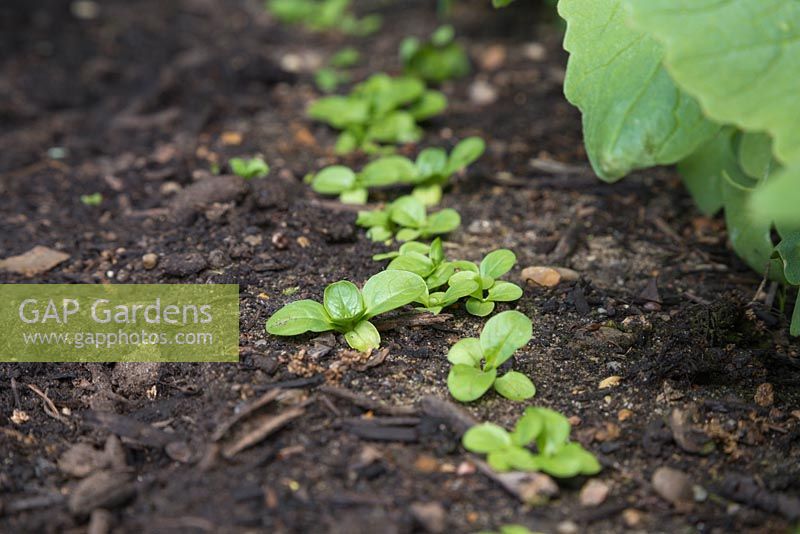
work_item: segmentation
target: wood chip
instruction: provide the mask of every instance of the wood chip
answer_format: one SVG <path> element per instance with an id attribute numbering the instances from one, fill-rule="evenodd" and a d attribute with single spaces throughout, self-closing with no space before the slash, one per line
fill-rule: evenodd
<path id="1" fill-rule="evenodd" d="M 10 257 L 0 260 L 0 270 L 4 270 L 17 273 L 29 277 L 35 276 L 49 271 L 69 258 L 69 255 L 43 246 L 35 246 L 35 247 L 20 255 Z"/>
<path id="2" fill-rule="evenodd" d="M 606 378 L 599 383 L 599 389 L 606 389 L 618 386 L 623 377 L 617 375 L 613 375 Z"/>
<path id="3" fill-rule="evenodd" d="M 136 492 L 135 487 L 131 481 L 130 474 L 116 471 L 99 471 L 82 480 L 72 491 L 68 500 L 68 506 L 73 515 L 84 516 L 99 508 L 113 508 L 122 504 L 129 500 Z"/>
<path id="4" fill-rule="evenodd" d="M 293 420 L 301 416 L 305 411 L 305 407 L 290 408 L 275 416 L 267 416 L 256 422 L 254 427 L 239 438 L 229 444 L 222 447 L 222 455 L 226 458 L 230 458 L 242 451 L 259 443 L 275 432 L 283 427 Z"/>

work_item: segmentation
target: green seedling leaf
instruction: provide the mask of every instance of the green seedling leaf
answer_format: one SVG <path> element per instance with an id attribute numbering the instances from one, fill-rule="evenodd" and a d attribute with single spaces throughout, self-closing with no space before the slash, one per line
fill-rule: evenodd
<path id="1" fill-rule="evenodd" d="M 380 345 L 380 336 L 374 325 L 367 320 L 363 320 L 356 324 L 353 330 L 345 332 L 345 338 L 350 347 L 361 352 L 369 353 L 372 349 L 377 349 Z"/>
<path id="2" fill-rule="evenodd" d="M 338 136 L 334 149 L 335 154 L 347 154 L 355 150 L 359 147 L 360 137 L 351 131 L 345 131 Z"/>
<path id="3" fill-rule="evenodd" d="M 396 237 L 398 241 L 407 241 L 416 239 L 422 235 L 422 232 L 414 229 L 408 228 L 404 228 L 397 231 Z"/>
<path id="4" fill-rule="evenodd" d="M 423 254 L 416 252 L 407 252 L 395 258 L 387 267 L 387 269 L 392 269 L 411 272 L 416 274 L 424 278 L 428 276 L 434 269 L 434 264 L 432 260 Z"/>
<path id="5" fill-rule="evenodd" d="M 444 250 L 441 238 L 437 238 L 433 240 L 429 248 L 429 256 L 432 261 L 437 265 L 444 261 L 445 257 Z"/>
<path id="6" fill-rule="evenodd" d="M 340 50 L 335 54 L 334 54 L 330 60 L 330 66 L 337 68 L 349 68 L 355 66 L 360 60 L 360 54 L 357 49 L 350 47 L 345 47 Z"/>
<path id="7" fill-rule="evenodd" d="M 551 456 L 557 453 L 567 442 L 570 432 L 570 424 L 566 417 L 556 411 L 545 408 L 537 407 L 532 407 L 525 410 L 524 417 L 536 418 L 541 420 L 542 428 L 536 439 L 538 449 L 540 454 L 546 456 Z"/>
<path id="8" fill-rule="evenodd" d="M 334 165 L 323 169 L 313 177 L 311 185 L 313 190 L 322 194 L 339 194 L 348 191 L 354 188 L 356 184 L 356 176 L 354 172 L 347 167 L 339 165 Z"/>
<path id="9" fill-rule="evenodd" d="M 266 176 L 269 172 L 269 167 L 265 161 L 261 158 L 244 159 L 242 158 L 233 158 L 229 161 L 229 165 L 233 173 L 245 179 L 260 178 Z"/>
<path id="10" fill-rule="evenodd" d="M 426 211 L 424 205 L 414 198 L 410 196 L 405 196 L 399 198 L 392 203 L 390 210 L 390 216 L 392 221 L 403 226 L 413 228 L 418 228 L 424 225 L 426 221 Z"/>
<path id="11" fill-rule="evenodd" d="M 409 113 L 418 121 L 423 121 L 440 114 L 446 109 L 448 101 L 445 95 L 439 91 L 429 90 L 423 94 L 419 100 L 409 107 Z"/>
<path id="12" fill-rule="evenodd" d="M 365 227 L 385 226 L 389 224 L 389 216 L 387 212 L 383 210 L 374 210 L 370 211 L 359 211 L 356 222 L 357 225 Z"/>
<path id="13" fill-rule="evenodd" d="M 435 289 L 440 287 L 447 283 L 449 279 L 454 273 L 454 267 L 449 263 L 445 262 L 438 265 L 433 272 L 428 275 L 425 280 L 429 290 Z"/>
<path id="14" fill-rule="evenodd" d="M 428 177 L 443 173 L 447 165 L 448 157 L 444 149 L 438 148 L 426 148 L 419 153 L 415 163 L 419 177 Z"/>
<path id="15" fill-rule="evenodd" d="M 422 135 L 421 130 L 416 124 L 415 118 L 411 113 L 403 111 L 395 111 L 373 121 L 368 128 L 366 134 L 366 139 L 387 143 L 406 143 L 418 141 Z"/>
<path id="16" fill-rule="evenodd" d="M 449 25 L 443 25 L 436 29 L 431 35 L 431 43 L 436 46 L 444 46 L 450 43 L 454 39 L 455 33 L 453 26 Z"/>
<path id="17" fill-rule="evenodd" d="M 472 297 L 467 300 L 465 307 L 470 314 L 480 317 L 484 317 L 489 315 L 495 310 L 495 303 L 491 301 L 485 301 Z"/>
<path id="18" fill-rule="evenodd" d="M 442 189 L 440 185 L 434 184 L 427 186 L 416 186 L 412 192 L 412 196 L 417 199 L 426 206 L 433 206 L 437 205 L 441 202 L 442 194 Z"/>
<path id="19" fill-rule="evenodd" d="M 362 290 L 362 294 L 366 308 L 365 316 L 367 319 L 416 301 L 427 293 L 427 288 L 423 279 L 416 274 L 404 271 L 388 270 L 372 276 L 365 284 Z"/>
<path id="20" fill-rule="evenodd" d="M 672 164 L 684 158 L 713 136 L 720 126 L 705 118 L 696 100 L 677 87 L 663 65 L 664 51 L 661 45 L 647 34 L 630 26 L 624 0 L 561 0 L 558 4 L 559 13 L 568 23 L 563 46 L 570 54 L 564 88 L 567 99 L 582 110 L 585 145 L 595 172 L 604 180 L 615 181 L 635 169 L 662 164 Z M 716 27 L 718 21 L 707 22 L 699 32 L 710 39 L 718 39 L 718 33 L 706 31 L 708 27 Z M 728 91 L 737 84 L 719 84 L 719 91 Z M 652 2 L 659 7 L 668 5 L 674 9 L 676 2 Z M 728 40 L 719 39 L 720 46 L 728 46 Z M 694 47 L 693 41 L 686 39 L 686 47 Z"/>
<path id="21" fill-rule="evenodd" d="M 512 445 L 507 448 L 503 453 L 505 462 L 510 469 L 524 471 L 534 471 L 537 467 L 536 457 L 528 450 L 524 448 Z"/>
<path id="22" fill-rule="evenodd" d="M 369 193 L 367 189 L 363 188 L 357 188 L 352 190 L 343 192 L 340 195 L 339 199 L 343 204 L 360 205 L 366 204 L 368 197 Z"/>
<path id="23" fill-rule="evenodd" d="M 448 282 L 449 286 L 446 292 L 446 299 L 454 301 L 471 294 L 480 289 L 479 277 L 476 273 L 469 271 L 463 271 L 455 273 L 451 276 Z"/>
<path id="24" fill-rule="evenodd" d="M 332 68 L 322 68 L 317 70 L 314 76 L 315 85 L 323 92 L 328 93 L 334 92 L 339 85 L 339 84 L 347 81 L 349 77 L 346 73 L 342 73 Z"/>
<path id="25" fill-rule="evenodd" d="M 544 428 L 543 419 L 535 414 L 529 415 L 527 411 L 524 415 L 518 419 L 513 432 L 511 433 L 511 437 L 514 444 L 523 447 L 529 445 L 541 433 Z"/>
<path id="26" fill-rule="evenodd" d="M 498 249 L 487 254 L 480 264 L 480 274 L 484 276 L 488 276 L 496 279 L 507 273 L 513 267 L 516 262 L 516 257 L 514 253 L 507 249 Z"/>
<path id="27" fill-rule="evenodd" d="M 483 423 L 470 427 L 464 434 L 462 438 L 462 444 L 468 450 L 476 453 L 485 454 L 502 450 L 512 445 L 511 437 L 505 429 L 493 423 Z"/>
<path id="28" fill-rule="evenodd" d="M 489 288 L 488 293 L 487 300 L 498 302 L 509 302 L 518 300 L 522 296 L 523 292 L 522 288 L 521 288 L 515 284 L 509 282 L 497 281 Z"/>
<path id="29" fill-rule="evenodd" d="M 411 36 L 402 39 L 399 49 L 399 57 L 403 63 L 407 63 L 414 55 L 419 49 L 421 45 L 420 41 L 418 38 Z"/>
<path id="30" fill-rule="evenodd" d="M 338 96 L 329 96 L 317 100 L 311 104 L 308 110 L 308 115 L 312 118 L 329 124 L 339 129 L 343 129 L 351 125 L 365 124 L 369 119 L 369 106 L 368 102 L 350 97 Z"/>
<path id="31" fill-rule="evenodd" d="M 466 365 L 458 364 L 451 367 L 447 380 L 448 389 L 453 397 L 462 402 L 470 402 L 479 398 L 490 389 L 496 378 L 496 369 L 491 369 L 486 372 L 472 366 Z"/>
<path id="32" fill-rule="evenodd" d="M 338 281 L 327 286 L 324 292 L 324 307 L 333 322 L 339 324 L 345 324 L 362 316 L 365 308 L 363 299 L 359 290 L 354 284 L 348 281 Z"/>
<path id="33" fill-rule="evenodd" d="M 478 367 L 482 361 L 483 355 L 480 345 L 479 339 L 475 338 L 464 338 L 455 343 L 450 349 L 447 356 L 448 361 L 453 364 L 459 364 Z"/>
<path id="34" fill-rule="evenodd" d="M 565 445 L 555 454 L 551 456 L 546 456 L 540 455 L 535 457 L 535 462 L 536 468 L 558 478 L 570 478 L 580 474 L 591 475 L 598 473 L 601 469 L 600 465 L 592 454 L 586 451 L 578 443 L 570 443 Z"/>
<path id="35" fill-rule="evenodd" d="M 479 137 L 469 137 L 459 142 L 454 148 L 449 157 L 446 174 L 452 174 L 465 168 L 479 158 L 485 152 L 485 142 Z"/>
<path id="36" fill-rule="evenodd" d="M 451 232 L 459 227 L 461 222 L 460 215 L 454 209 L 447 208 L 429 215 L 427 219 L 427 223 L 424 228 L 423 235 L 428 236 L 439 234 L 445 234 Z"/>
<path id="37" fill-rule="evenodd" d="M 733 148 L 733 137 L 736 131 L 731 128 L 723 128 L 716 135 L 696 149 L 692 154 L 678 163 L 678 169 L 683 178 L 684 183 L 700 209 L 707 215 L 711 216 L 718 212 L 724 204 L 722 190 L 723 171 L 732 172 L 737 167 L 736 158 Z"/>
<path id="38" fill-rule="evenodd" d="M 415 165 L 409 159 L 402 156 L 388 156 L 378 159 L 368 164 L 362 169 L 360 178 L 362 183 L 366 186 L 370 187 L 379 186 L 387 186 L 402 183 L 409 183 L 413 181 L 417 173 Z"/>
<path id="39" fill-rule="evenodd" d="M 312 300 L 300 300 L 286 305 L 269 318 L 266 324 L 267 332 L 274 335 L 289 336 L 301 334 L 309 331 L 314 332 L 324 332 L 334 328 L 331 320 L 323 305 Z"/>
<path id="40" fill-rule="evenodd" d="M 506 398 L 513 401 L 519 401 L 526 400 L 534 396 L 536 392 L 535 386 L 528 377 L 521 373 L 514 371 L 510 371 L 495 380 L 494 385 L 495 390 L 501 395 Z"/>
<path id="41" fill-rule="evenodd" d="M 89 206 L 98 206 L 103 202 L 103 198 L 102 193 L 96 192 L 89 195 L 81 195 L 80 200 L 84 205 Z"/>
<path id="42" fill-rule="evenodd" d="M 387 241 L 391 239 L 393 234 L 391 230 L 384 226 L 373 226 L 368 229 L 367 235 L 370 239 L 375 242 L 382 242 Z"/>
<path id="43" fill-rule="evenodd" d="M 501 472 L 505 472 L 510 470 L 511 468 L 505 449 L 500 451 L 493 451 L 487 454 L 487 462 L 494 471 Z"/>
<path id="44" fill-rule="evenodd" d="M 800 226 L 800 185 L 800 161 L 777 172 L 772 176 L 761 186 L 754 191 L 748 203 L 752 216 L 758 220 L 760 224 L 772 221 L 779 225 L 792 226 Z"/>
<path id="45" fill-rule="evenodd" d="M 530 319 L 520 312 L 511 310 L 502 312 L 488 320 L 480 336 L 480 342 L 487 367 L 492 368 L 498 367 L 510 357 L 514 352 L 528 343 L 532 336 L 532 325 Z"/>

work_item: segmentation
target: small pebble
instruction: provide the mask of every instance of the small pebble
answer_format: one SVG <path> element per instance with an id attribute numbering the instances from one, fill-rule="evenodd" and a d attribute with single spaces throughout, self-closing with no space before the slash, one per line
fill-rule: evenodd
<path id="1" fill-rule="evenodd" d="M 664 499 L 673 504 L 678 504 L 687 502 L 691 502 L 694 498 L 693 486 L 690 477 L 683 472 L 679 470 L 668 467 L 660 467 L 654 473 L 652 479 L 653 489 Z"/>
<path id="2" fill-rule="evenodd" d="M 158 256 L 153 253 L 146 253 L 142 258 L 143 267 L 148 270 L 155 268 L 158 262 Z"/>

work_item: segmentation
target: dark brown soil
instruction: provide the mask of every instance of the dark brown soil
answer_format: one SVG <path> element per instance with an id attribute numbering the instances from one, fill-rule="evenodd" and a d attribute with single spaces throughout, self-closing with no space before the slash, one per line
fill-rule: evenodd
<path id="1" fill-rule="evenodd" d="M 484 0 L 457 2 L 453 20 L 476 65 L 473 77 L 444 85 L 451 102 L 447 113 L 427 124 L 424 145 L 450 146 L 468 134 L 488 139 L 488 153 L 455 182 L 443 203 L 460 211 L 464 224 L 446 242 L 449 256 L 476 260 L 494 247 L 511 247 L 519 258 L 512 280 L 528 265 L 559 265 L 579 271 L 582 279 L 547 289 L 529 287 L 515 307 L 534 319 L 534 340 L 515 357 L 514 368 L 531 376 L 539 391 L 531 404 L 556 408 L 574 419 L 574 436 L 602 460 L 609 497 L 596 508 L 580 504 L 582 480 L 562 481 L 559 497 L 539 506 L 524 504 L 472 467 L 477 459 L 459 446 L 458 428 L 419 404 L 426 395 L 448 401 L 446 350 L 455 340 L 479 332 L 483 321 L 455 308 L 446 322 L 384 331 L 385 358 L 356 362 L 341 339 L 266 337 L 263 323 L 281 305 L 298 298 L 319 298 L 325 285 L 344 277 L 360 283 L 381 268 L 370 256 L 385 249 L 354 226 L 354 212 L 312 194 L 301 177 L 332 161 L 333 131 L 305 119 L 304 108 L 317 95 L 310 71 L 286 72 L 285 55 L 325 59 L 347 43 L 359 47 L 367 60 L 354 70 L 356 80 L 379 70 L 398 72 L 397 45 L 407 33 L 423 35 L 435 28 L 434 2 L 382 2 L 371 6 L 386 16 L 385 32 L 363 39 L 307 32 L 278 24 L 254 0 L 104 1 L 97 19 L 79 20 L 58 0 L 5 0 L 0 15 L 0 259 L 42 245 L 66 252 L 70 260 L 33 279 L 1 272 L 3 283 L 240 283 L 241 363 L 140 365 L 0 364 L 0 532 L 82 532 L 107 520 L 117 532 L 415 532 L 438 527 L 414 505 L 435 503 L 444 513 L 444 532 L 471 532 L 516 522 L 541 532 L 787 532 L 800 517 L 800 360 L 786 333 L 786 316 L 751 301 L 761 281 L 728 250 L 722 222 L 701 217 L 669 169 L 642 173 L 608 186 L 591 176 L 582 151 L 579 116 L 561 94 L 564 62 L 558 27 L 543 9 L 522 0 L 497 13 Z M 215 430 L 264 393 L 277 387 L 281 392 L 266 413 L 300 414 L 261 442 L 226 459 L 214 441 Z M 213 207 L 197 210 L 187 187 L 230 157 L 262 154 L 273 167 L 269 178 L 244 183 L 224 177 Z M 78 442 L 111 449 L 117 466 L 83 485 L 58 458 Z M 686 472 L 697 486 L 695 502 L 672 504 L 660 497 L 650 482 L 656 469 L 667 466 Z M 475 417 L 511 426 L 524 406 L 490 395 L 465 409 Z M 470 100 L 469 86 L 479 77 L 499 91 L 496 103 L 479 105 Z M 507 54 L 494 71 L 480 67 L 491 45 Z M 531 165 L 533 157 L 568 164 L 552 173 Z M 84 206 L 78 197 L 97 191 L 105 196 L 101 207 Z M 62 411 L 56 418 L 27 385 L 34 385 Z M 358 395 L 355 403 L 319 386 L 325 382 Z M 656 279 L 660 305 L 640 295 Z M 697 436 L 715 444 L 709 455 L 696 453 Z M 142 255 L 159 254 L 158 267 L 144 270 Z M 544 57 L 530 60 L 531 42 L 544 45 Z M 670 425 L 676 409 L 687 415 L 686 425 Z M 600 389 L 602 379 L 621 377 L 616 387 Z M 29 417 L 11 420 L 15 408 Z M 362 156 L 342 160 L 360 165 Z"/>

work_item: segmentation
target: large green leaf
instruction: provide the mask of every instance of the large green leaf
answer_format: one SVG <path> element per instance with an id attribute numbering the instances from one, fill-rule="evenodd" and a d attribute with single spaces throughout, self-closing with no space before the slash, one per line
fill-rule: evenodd
<path id="1" fill-rule="evenodd" d="M 528 399 L 534 396 L 536 392 L 535 386 L 529 378 L 523 374 L 515 371 L 510 371 L 495 380 L 494 385 L 495 390 L 501 395 L 506 398 L 513 401 L 520 401 Z"/>
<path id="2" fill-rule="evenodd" d="M 698 206 L 707 215 L 712 215 L 719 211 L 723 205 L 722 185 L 723 171 L 729 171 L 736 166 L 736 156 L 733 149 L 733 137 L 736 132 L 734 128 L 723 128 L 711 139 L 699 147 L 690 155 L 678 164 L 678 169 L 683 178 L 684 183 Z"/>
<path id="3" fill-rule="evenodd" d="M 362 291 L 362 295 L 366 306 L 366 317 L 370 318 L 382 313 L 395 309 L 415 301 L 427 293 L 427 287 L 423 279 L 419 276 L 410 272 L 394 270 L 387 270 L 372 276 L 365 284 Z"/>
<path id="4" fill-rule="evenodd" d="M 651 35 L 664 45 L 665 64 L 671 76 L 681 88 L 699 100 L 707 116 L 720 123 L 733 124 L 744 130 L 768 132 L 773 139 L 776 157 L 783 163 L 800 162 L 800 105 L 798 79 L 800 68 L 800 3 L 796 0 L 626 0 L 635 26 Z"/>
<path id="5" fill-rule="evenodd" d="M 455 343 L 450 349 L 447 356 L 448 361 L 453 364 L 462 364 L 476 367 L 480 365 L 482 358 L 482 351 L 480 345 L 480 341 L 476 338 L 464 338 Z"/>
<path id="6" fill-rule="evenodd" d="M 750 200 L 750 206 L 753 211 L 753 215 L 763 221 L 773 220 L 780 225 L 796 227 L 800 227 L 800 162 L 778 172 L 754 192 Z"/>
<path id="7" fill-rule="evenodd" d="M 565 83 L 565 94 L 583 113 L 584 141 L 594 170 L 603 179 L 614 182 L 634 169 L 677 162 L 685 157 L 714 134 L 718 126 L 705 119 L 696 101 L 678 88 L 662 65 L 663 49 L 655 40 L 630 27 L 621 0 L 561 0 L 558 5 L 560 14 L 568 22 L 564 46 L 570 53 Z"/>
<path id="8" fill-rule="evenodd" d="M 333 326 L 329 317 L 322 304 L 312 300 L 300 300 L 286 305 L 270 317 L 266 324 L 267 332 L 274 335 L 288 336 L 300 334 L 310 331 L 317 332 L 332 330 Z"/>

